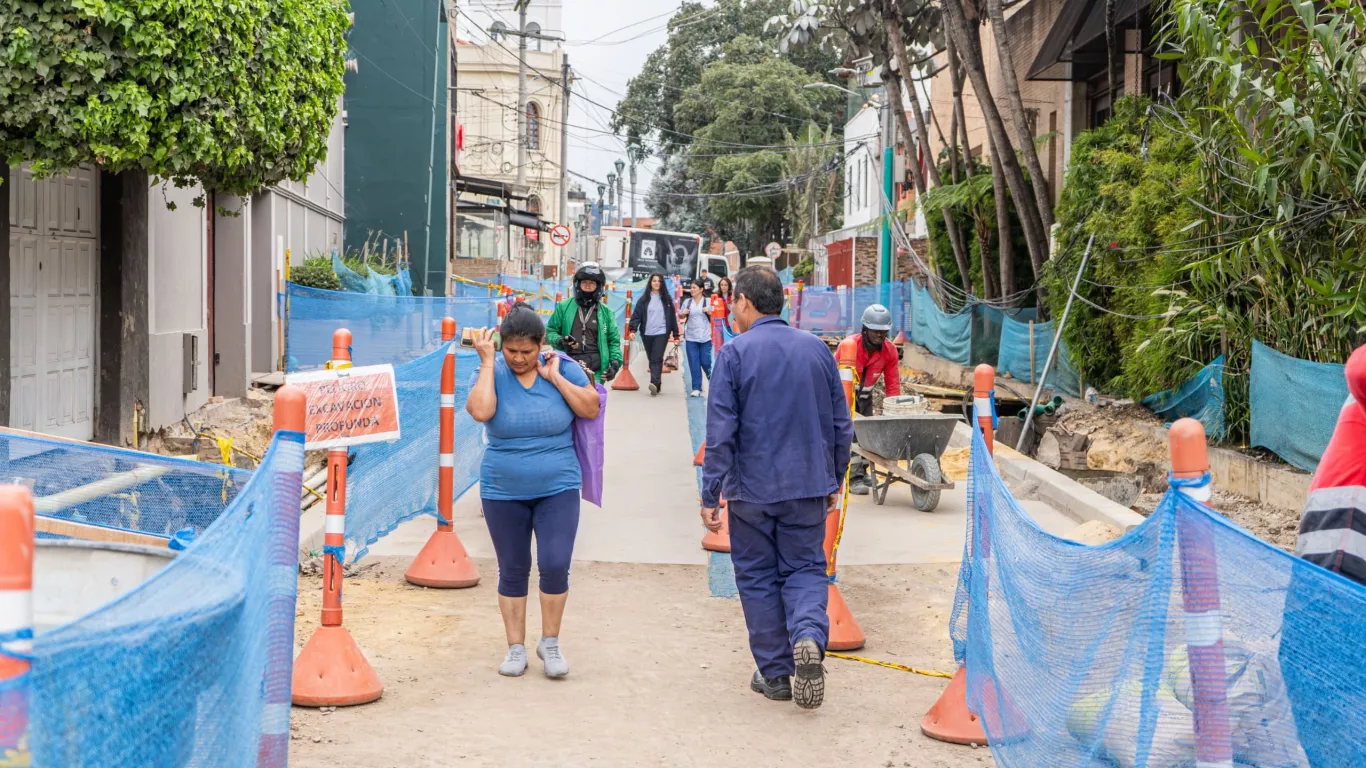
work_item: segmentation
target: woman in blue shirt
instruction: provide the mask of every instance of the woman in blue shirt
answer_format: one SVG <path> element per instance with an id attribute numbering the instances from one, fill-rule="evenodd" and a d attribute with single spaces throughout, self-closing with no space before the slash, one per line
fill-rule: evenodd
<path id="1" fill-rule="evenodd" d="M 537 652 L 549 677 L 567 676 L 569 668 L 557 641 L 567 596 L 569 570 L 580 511 L 581 470 L 573 445 L 572 427 L 575 417 L 595 419 L 600 411 L 599 394 L 580 365 L 565 362 L 553 352 L 541 356 L 546 330 L 536 311 L 526 304 L 515 304 L 500 326 L 502 354 L 497 354 L 491 330 L 482 331 L 474 343 L 481 362 L 467 401 L 467 411 L 476 421 L 485 424 L 488 442 L 480 473 L 481 501 L 499 565 L 499 605 L 510 650 L 498 671 L 505 676 L 520 676 L 526 670 L 525 625 L 533 532 L 536 538 L 543 634 Z"/>

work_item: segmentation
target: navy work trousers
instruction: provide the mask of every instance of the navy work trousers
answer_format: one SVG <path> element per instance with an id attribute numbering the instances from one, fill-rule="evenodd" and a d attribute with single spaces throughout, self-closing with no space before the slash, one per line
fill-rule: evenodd
<path id="1" fill-rule="evenodd" d="M 828 582 L 823 544 L 826 510 L 825 498 L 794 500 L 768 505 L 732 501 L 728 504 L 731 553 L 739 594 L 749 634 L 750 647 L 761 675 L 769 680 L 794 674 L 793 644 L 802 638 L 812 638 L 824 650 L 828 641 L 829 622 L 827 614 Z"/>

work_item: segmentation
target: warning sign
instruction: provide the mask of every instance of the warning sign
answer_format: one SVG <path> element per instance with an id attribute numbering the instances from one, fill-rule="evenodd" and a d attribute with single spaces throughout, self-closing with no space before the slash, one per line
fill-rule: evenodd
<path id="1" fill-rule="evenodd" d="M 287 377 L 287 383 L 303 387 L 308 395 L 305 425 L 305 448 L 311 450 L 338 448 L 369 443 L 394 441 L 400 438 L 399 415 L 394 371 L 392 364 L 292 374 Z"/>

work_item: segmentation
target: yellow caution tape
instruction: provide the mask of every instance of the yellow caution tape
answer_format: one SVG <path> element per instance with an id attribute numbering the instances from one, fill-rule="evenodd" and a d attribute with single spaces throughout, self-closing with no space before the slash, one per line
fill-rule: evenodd
<path id="1" fill-rule="evenodd" d="M 830 657 L 860 662 L 882 667 L 903 671 L 930 677 L 952 679 L 953 675 L 941 671 L 920 669 L 892 662 L 878 660 L 842 653 L 828 651 L 826 655 Z"/>

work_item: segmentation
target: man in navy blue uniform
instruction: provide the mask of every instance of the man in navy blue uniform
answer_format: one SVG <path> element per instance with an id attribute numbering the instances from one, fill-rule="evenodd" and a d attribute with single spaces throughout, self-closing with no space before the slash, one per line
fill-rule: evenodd
<path id="1" fill-rule="evenodd" d="M 750 687 L 772 700 L 792 700 L 805 709 L 819 708 L 824 696 L 824 655 L 828 637 L 826 557 L 822 546 L 827 515 L 837 511 L 840 489 L 850 458 L 852 423 L 836 363 L 826 344 L 813 335 L 789 327 L 779 316 L 784 302 L 783 285 L 773 269 L 753 266 L 735 275 L 732 322 L 741 335 L 723 347 L 714 365 L 708 410 L 701 513 L 704 525 L 712 531 L 720 530 L 719 503 L 722 495 L 728 502 L 731 552 L 751 649 L 758 668 Z"/>

